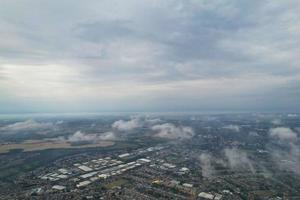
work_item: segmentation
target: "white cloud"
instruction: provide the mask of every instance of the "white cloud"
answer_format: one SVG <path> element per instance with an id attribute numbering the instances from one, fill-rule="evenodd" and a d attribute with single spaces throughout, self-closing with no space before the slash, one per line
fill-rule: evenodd
<path id="1" fill-rule="evenodd" d="M 269 150 L 272 156 L 274 161 L 282 170 L 287 171 L 285 170 L 291 171 L 299 175 L 300 175 L 300 151 L 299 144 L 290 143 L 286 143 L 288 144 L 285 144 L 285 149 L 272 148 L 270 149 Z"/>
<path id="2" fill-rule="evenodd" d="M 282 170 L 287 171 L 285 170 L 291 171 L 299 175 L 300 173 L 300 154 L 299 139 L 296 133 L 289 128 L 284 127 L 280 127 L 278 128 L 274 128 L 270 130 L 270 137 L 272 138 L 276 145 L 269 144 L 268 149 L 268 150 L 273 158 L 274 161 Z M 282 148 L 278 148 L 279 145 Z"/>
<path id="3" fill-rule="evenodd" d="M 241 150 L 234 148 L 227 148 L 223 150 L 225 151 L 224 152 L 225 156 L 228 161 L 229 166 L 233 169 L 239 169 L 241 168 L 250 170 L 253 174 L 255 170 L 252 163 L 248 157 L 247 153 Z"/>
<path id="4" fill-rule="evenodd" d="M 260 135 L 255 131 L 251 131 L 247 134 L 249 134 L 249 136 L 254 137 L 258 137 Z"/>
<path id="5" fill-rule="evenodd" d="M 75 132 L 73 135 L 71 135 L 66 139 L 70 142 L 90 142 L 95 141 L 96 138 L 97 140 L 97 135 L 93 134 L 86 134 L 80 131 Z"/>
<path id="6" fill-rule="evenodd" d="M 212 156 L 210 154 L 206 153 L 201 153 L 199 157 L 200 162 L 202 170 L 202 176 L 209 179 L 210 178 L 212 177 L 215 172 L 214 166 L 213 168 L 211 161 L 212 163 Z"/>
<path id="7" fill-rule="evenodd" d="M 83 142 L 87 142 L 94 143 L 103 140 L 115 140 L 116 138 L 114 133 L 112 132 L 108 132 L 101 134 L 89 134 L 79 131 L 78 131 L 74 133 L 74 134 L 67 137 L 67 141 L 72 142 L 70 143 Z"/>
<path id="8" fill-rule="evenodd" d="M 269 133 L 271 137 L 276 138 L 282 140 L 293 140 L 297 139 L 297 135 L 294 131 L 289 128 L 283 127 L 276 127 L 278 128 L 274 128 L 270 129 Z"/>
<path id="9" fill-rule="evenodd" d="M 166 123 L 164 124 L 156 125 L 152 126 L 151 130 L 156 131 L 156 132 L 154 136 L 157 137 L 171 139 L 189 139 L 193 137 L 194 136 L 194 132 L 192 128 L 187 126 L 183 126 L 179 125 L 180 126 L 175 126 L 175 125 L 170 123 Z"/>
<path id="10" fill-rule="evenodd" d="M 72 97 L 75 91 L 73 89 L 74 85 L 74 81 L 79 81 L 80 77 L 78 73 L 74 68 L 63 65 L 0 65 L 0 70 L 5 76 L 7 80 L 2 83 L 0 82 L 4 86 L 13 90 L 19 98 L 30 98 L 39 96 L 41 98 L 48 98 L 52 96 L 54 98 L 59 98 L 57 99 L 68 97 L 66 96 Z"/>
<path id="11" fill-rule="evenodd" d="M 240 131 L 240 127 L 237 125 L 227 125 L 222 127 L 225 129 L 232 130 L 232 131 L 239 132 Z"/>
<path id="12" fill-rule="evenodd" d="M 274 119 L 270 122 L 274 125 L 281 125 L 282 123 L 281 119 Z"/>
<path id="13" fill-rule="evenodd" d="M 299 116 L 297 114 L 291 113 L 286 116 L 293 118 Z"/>
<path id="14" fill-rule="evenodd" d="M 162 121 L 158 118 L 154 118 L 138 116 L 134 116 L 129 120 L 120 120 L 116 121 L 112 124 L 112 128 L 116 129 L 120 131 L 129 131 L 143 126 L 147 126 L 148 127 L 153 125 L 156 124 L 160 123 Z"/>
<path id="15" fill-rule="evenodd" d="M 116 140 L 117 138 L 115 134 L 116 133 L 111 132 L 107 132 L 105 133 L 104 133 L 100 135 L 99 134 L 99 139 L 102 140 Z"/>
<path id="16" fill-rule="evenodd" d="M 59 120 L 55 122 L 56 125 L 60 125 L 64 123 L 64 120 Z"/>
<path id="17" fill-rule="evenodd" d="M 53 123 L 47 122 L 38 122 L 32 119 L 27 120 L 22 122 L 17 122 L 13 124 L 10 124 L 0 128 L 0 130 L 5 131 L 24 131 L 37 130 L 41 130 L 48 129 L 53 127 Z"/>
<path id="18" fill-rule="evenodd" d="M 115 122 L 112 124 L 112 128 L 116 129 L 120 131 L 129 131 L 137 128 L 141 126 L 142 125 L 140 119 L 138 118 L 134 118 L 132 119 L 127 121 L 121 120 L 119 120 Z"/>
<path id="19" fill-rule="evenodd" d="M 158 118 L 145 118 L 145 120 L 144 120 L 146 124 L 151 125 L 157 124 L 161 122 L 162 122 L 162 120 Z"/>

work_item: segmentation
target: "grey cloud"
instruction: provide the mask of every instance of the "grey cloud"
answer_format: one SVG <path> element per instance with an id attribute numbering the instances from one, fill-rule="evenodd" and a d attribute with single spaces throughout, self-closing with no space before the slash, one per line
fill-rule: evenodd
<path id="1" fill-rule="evenodd" d="M 71 29 L 75 34 L 88 41 L 96 43 L 109 40 L 123 40 L 130 37 L 134 40 L 141 40 L 148 41 L 155 44 L 161 44 L 166 47 L 165 57 L 158 61 L 167 64 L 166 60 L 174 59 L 183 62 L 191 62 L 191 60 L 207 60 L 217 57 L 222 60 L 227 57 L 232 58 L 233 54 L 228 57 L 228 52 L 216 44 L 224 38 L 231 38 L 231 34 L 241 29 L 251 30 L 257 28 L 257 21 L 252 22 L 252 18 L 248 16 L 253 11 L 260 11 L 257 7 L 261 5 L 260 1 L 253 1 L 246 6 L 237 1 L 229 1 L 206 3 L 201 2 L 172 0 L 161 5 L 151 4 L 144 4 L 133 1 L 123 8 L 130 10 L 134 10 L 133 16 L 120 14 L 119 18 L 115 19 L 95 14 L 95 19 L 91 18 L 86 7 L 77 2 L 72 3 L 77 10 L 82 6 L 82 10 L 86 12 L 81 19 L 72 12 L 68 13 L 77 20 L 72 21 L 68 20 L 54 21 L 50 18 L 44 18 L 54 23 L 54 26 L 72 25 L 76 27 Z M 220 67 L 216 66 L 212 68 L 218 68 L 222 71 L 230 64 L 226 62 Z M 63 42 L 73 42 L 80 43 L 80 41 L 62 38 Z M 32 3 L 27 8 L 24 4 L 24 10 L 38 5 Z M 91 2 L 98 6 L 101 12 L 101 3 Z M 55 2 L 47 5 L 55 9 Z M 29 15 L 28 23 L 35 19 Z M 173 73 L 177 73 L 175 69 L 170 69 Z M 209 71 L 215 74 L 215 69 Z M 197 64 L 193 68 L 200 68 Z M 62 29 L 67 35 L 67 30 Z M 204 64 L 201 68 L 206 68 Z M 11 4 L 8 8 L 12 9 Z M 137 10 L 139 9 L 143 10 L 143 12 Z M 105 1 L 104 5 L 108 4 Z M 72 49 L 65 49 L 69 51 Z"/>
<path id="2" fill-rule="evenodd" d="M 8 95 L 2 95 L 6 99 L 12 98 L 28 102 L 28 98 L 13 97 L 18 94 L 14 86 L 5 83 L 15 83 L 10 74 L 1 73 L 2 65 L 38 65 L 41 69 L 54 64 L 67 66 L 79 74 L 63 78 L 69 83 L 58 88 L 70 86 L 80 91 L 101 91 L 96 86 L 103 85 L 118 94 L 123 93 L 126 97 L 116 100 L 117 108 L 130 107 L 137 109 L 137 105 L 130 103 L 123 105 L 124 99 L 131 103 L 138 96 L 142 96 L 139 110 L 150 104 L 159 110 L 166 108 L 173 110 L 179 107 L 189 107 L 192 100 L 195 105 L 192 109 L 212 108 L 223 109 L 240 109 L 246 105 L 251 109 L 298 109 L 300 70 L 298 66 L 298 55 L 300 43 L 298 23 L 300 16 L 300 4 L 296 1 L 290 0 L 273 2 L 256 0 L 252 1 L 223 0 L 209 1 L 181 0 L 167 0 L 163 2 L 130 0 L 125 2 L 92 0 L 87 4 L 77 0 L 73 1 L 68 0 L 63 2 L 46 0 L 41 4 L 34 0 L 23 2 L 12 0 L 2 0 L 0 6 L 0 84 Z M 194 92 L 203 90 L 187 87 L 192 91 L 190 96 L 182 100 L 182 93 L 186 93 L 186 88 L 176 91 L 171 99 L 180 99 L 173 103 L 165 103 L 173 89 L 187 81 L 211 80 L 218 81 L 227 80 L 244 80 L 248 84 L 239 86 L 241 92 L 231 95 L 232 89 L 219 89 L 230 97 L 219 98 L 215 93 L 213 83 L 209 83 L 210 95 Z M 118 90 L 124 83 L 151 88 L 151 92 L 128 94 L 127 89 Z M 37 92 L 33 93 L 27 88 L 20 88 L 28 94 L 37 94 L 29 104 L 41 99 Z M 246 87 L 257 81 L 258 77 L 263 77 L 259 88 L 250 88 Z M 113 95 L 103 101 L 104 107 L 110 107 L 110 99 L 115 99 Z M 48 108 L 58 103 L 54 102 L 39 107 Z M 48 85 L 61 85 L 60 81 L 55 80 Z M 162 88 L 169 87 L 161 93 L 158 88 Z M 200 86 L 208 83 L 193 83 Z M 284 93 L 285 98 L 276 98 Z M 281 80 L 280 84 L 273 84 L 277 80 Z M 223 84 L 232 86 L 230 82 Z M 98 95 L 105 99 L 106 95 Z M 86 95 L 90 100 L 92 95 Z M 90 110 L 96 110 L 94 105 Z M 12 105 L 9 110 L 15 109 Z M 2 107 L 8 107 L 7 103 Z"/>
<path id="3" fill-rule="evenodd" d="M 85 23 L 79 24 L 74 27 L 74 31 L 76 35 L 82 39 L 92 42 L 110 42 L 113 40 L 121 38 L 134 37 L 133 32 L 129 27 L 130 23 L 130 21 L 113 20 L 107 20 L 105 21 L 99 21 L 91 23 Z"/>

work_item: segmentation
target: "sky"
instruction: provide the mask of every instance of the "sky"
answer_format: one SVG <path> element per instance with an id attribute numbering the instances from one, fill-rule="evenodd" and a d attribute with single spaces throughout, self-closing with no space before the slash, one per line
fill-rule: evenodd
<path id="1" fill-rule="evenodd" d="M 0 0 L 0 113 L 53 112 L 149 111 L 273 111 L 300 112 L 300 91 L 300 1 L 296 0 L 275 1 L 271 0 L 130 0 L 123 1 L 110 0 Z"/>

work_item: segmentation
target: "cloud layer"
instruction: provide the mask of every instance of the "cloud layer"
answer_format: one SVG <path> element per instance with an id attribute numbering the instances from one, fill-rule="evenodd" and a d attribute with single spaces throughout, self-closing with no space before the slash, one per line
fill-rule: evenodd
<path id="1" fill-rule="evenodd" d="M 162 2 L 157 0 L 130 0 L 123 2 L 112 0 L 92 0 L 87 3 L 77 0 L 56 1 L 46 0 L 41 4 L 36 0 L 29 0 L 22 2 L 15 0 L 1 0 L 0 5 L 0 112 L 95 111 L 109 111 L 120 110 L 124 111 L 212 110 L 299 110 L 300 70 L 299 66 L 300 38 L 299 22 L 300 18 L 300 4 L 297 0 L 273 1 L 269 0 L 265 1 L 255 0 L 247 2 L 232 0 L 199 1 L 193 0 L 166 0 Z"/>

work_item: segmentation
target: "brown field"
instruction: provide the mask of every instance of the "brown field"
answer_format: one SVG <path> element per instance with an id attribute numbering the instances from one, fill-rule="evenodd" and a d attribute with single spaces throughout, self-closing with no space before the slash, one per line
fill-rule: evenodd
<path id="1" fill-rule="evenodd" d="M 61 149 L 65 148 L 69 149 L 80 148 L 102 147 L 105 147 L 114 145 L 114 142 L 110 141 L 100 141 L 96 143 L 75 146 L 71 146 L 71 143 L 67 142 L 68 141 L 54 140 L 27 140 L 21 143 L 18 143 L 0 144 L 0 154 L 9 152 L 10 150 L 19 149 L 23 149 L 24 152 L 37 151 L 37 150 L 54 149 Z"/>

